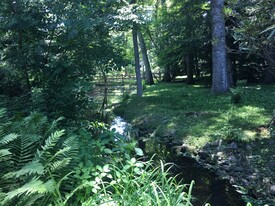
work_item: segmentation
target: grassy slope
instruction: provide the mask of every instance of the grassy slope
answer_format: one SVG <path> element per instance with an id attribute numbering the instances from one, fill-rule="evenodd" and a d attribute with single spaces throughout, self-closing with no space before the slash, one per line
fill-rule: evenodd
<path id="1" fill-rule="evenodd" d="M 275 98 L 275 86 L 260 86 L 256 85 L 243 87 L 241 102 L 237 105 L 231 104 L 231 94 L 221 95 L 214 95 L 210 93 L 210 88 L 199 85 L 193 85 L 187 86 L 182 83 L 166 84 L 162 83 L 151 86 L 147 86 L 143 97 L 139 98 L 134 96 L 123 102 L 121 106 L 117 108 L 115 112 L 134 124 L 145 130 L 149 131 L 162 140 L 171 136 L 176 137 L 178 141 L 184 141 L 199 147 L 210 141 L 222 138 L 230 140 L 235 140 L 248 141 L 267 136 L 269 136 L 266 130 L 259 132 L 260 125 L 266 125 L 269 121 L 274 113 L 275 106 L 274 102 Z"/>

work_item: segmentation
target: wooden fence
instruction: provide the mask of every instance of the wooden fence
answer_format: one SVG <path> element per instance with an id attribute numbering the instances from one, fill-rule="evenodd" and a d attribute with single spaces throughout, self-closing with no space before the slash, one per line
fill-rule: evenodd
<path id="1" fill-rule="evenodd" d="M 93 81 L 94 85 L 90 94 L 89 94 L 93 99 L 93 101 L 101 106 L 100 110 L 104 109 L 109 104 L 109 100 L 115 97 L 119 97 L 128 94 L 130 94 L 136 91 L 136 80 L 135 76 L 131 75 L 126 75 L 120 74 L 116 75 L 107 74 L 103 75 L 95 75 Z M 161 77 L 161 74 L 157 73 L 153 73 L 153 76 L 156 81 L 160 81 Z"/>

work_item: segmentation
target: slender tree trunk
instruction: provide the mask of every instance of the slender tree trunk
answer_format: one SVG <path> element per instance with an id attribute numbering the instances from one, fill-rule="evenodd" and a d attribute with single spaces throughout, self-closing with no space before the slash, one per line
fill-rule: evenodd
<path id="1" fill-rule="evenodd" d="M 262 74 L 262 83 L 266 84 L 270 84 L 275 82 L 275 44 L 274 42 L 268 46 L 266 46 L 262 49 L 263 51 L 265 61 L 266 60 L 268 67 Z"/>
<path id="2" fill-rule="evenodd" d="M 226 55 L 227 65 L 228 79 L 228 83 L 230 87 L 233 87 L 234 86 L 233 75 L 233 64 L 232 59 L 231 59 L 229 54 Z"/>
<path id="3" fill-rule="evenodd" d="M 137 96 L 141 97 L 142 95 L 142 81 L 140 68 L 139 55 L 138 46 L 137 31 L 137 27 L 136 23 L 133 23 L 133 28 L 132 32 L 133 40 L 134 51 L 135 61 L 135 69 L 137 85 Z"/>
<path id="4" fill-rule="evenodd" d="M 153 85 L 154 83 L 153 77 L 152 75 L 151 68 L 149 60 L 147 53 L 147 50 L 146 45 L 142 34 L 138 29 L 137 33 L 140 45 L 140 47 L 142 55 L 143 61 L 145 66 L 146 78 L 146 83 L 150 85 Z"/>
<path id="5" fill-rule="evenodd" d="M 194 62 L 195 61 L 194 63 L 195 73 L 196 78 L 199 79 L 200 77 L 200 73 L 199 62 L 197 54 L 195 56 Z"/>
<path id="6" fill-rule="evenodd" d="M 193 62 L 191 58 L 192 58 L 190 54 L 187 54 L 185 58 L 186 62 L 187 74 L 187 84 L 192 84 L 194 83 L 193 72 L 193 66 L 194 66 Z"/>
<path id="7" fill-rule="evenodd" d="M 225 25 L 224 18 L 223 14 L 224 0 L 212 0 L 211 2 L 212 22 L 212 64 L 213 62 L 212 68 L 213 72 L 212 81 L 212 92 L 215 93 L 223 93 L 228 92 L 229 88 L 228 79 L 228 75 L 226 63 L 226 58 L 225 35 Z"/>
<path id="8" fill-rule="evenodd" d="M 171 74 L 168 66 L 165 66 L 164 69 L 164 73 L 162 81 L 165 82 L 171 82 L 172 80 Z"/>

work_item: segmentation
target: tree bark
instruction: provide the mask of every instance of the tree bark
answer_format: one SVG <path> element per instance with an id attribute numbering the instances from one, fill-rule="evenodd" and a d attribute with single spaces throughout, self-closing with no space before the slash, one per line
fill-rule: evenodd
<path id="1" fill-rule="evenodd" d="M 226 63 L 226 58 L 225 35 L 225 25 L 224 18 L 223 14 L 224 0 L 212 0 L 211 3 L 212 25 L 212 70 L 213 74 L 212 79 L 212 92 L 215 93 L 225 93 L 229 91 L 228 76 L 227 68 Z"/>
<path id="2" fill-rule="evenodd" d="M 142 81 L 140 68 L 139 55 L 138 46 L 137 31 L 137 27 L 136 23 L 133 23 L 133 28 L 132 32 L 133 40 L 134 51 L 135 61 L 135 71 L 136 75 L 137 89 L 137 96 L 141 97 L 142 95 Z"/>
<path id="3" fill-rule="evenodd" d="M 138 40 L 139 38 L 140 47 L 142 55 L 143 61 L 145 66 L 146 78 L 146 83 L 149 85 L 153 85 L 154 83 L 153 77 L 152 75 L 151 68 L 149 60 L 147 53 L 147 49 L 146 46 L 142 33 L 138 30 L 137 29 Z"/>
<path id="4" fill-rule="evenodd" d="M 189 54 L 187 54 L 185 58 L 186 62 L 187 74 L 187 84 L 192 84 L 194 83 L 193 72 L 194 63 L 192 59 L 193 57 Z"/>
<path id="5" fill-rule="evenodd" d="M 165 82 L 171 82 L 172 80 L 171 73 L 168 66 L 165 66 L 164 69 L 164 73 L 162 81 Z"/>

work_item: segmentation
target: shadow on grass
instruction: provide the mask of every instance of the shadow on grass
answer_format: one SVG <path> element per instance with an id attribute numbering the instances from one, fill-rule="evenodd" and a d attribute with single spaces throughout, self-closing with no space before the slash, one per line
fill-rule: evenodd
<path id="1" fill-rule="evenodd" d="M 230 130 L 241 133 L 245 130 L 249 130 L 253 135 L 259 126 L 267 124 L 273 113 L 274 107 L 275 91 L 274 86 L 252 86 L 245 88 L 241 98 L 241 103 L 237 105 L 231 104 L 231 94 L 219 95 L 212 95 L 209 88 L 201 85 L 187 85 L 180 83 L 167 84 L 162 84 L 148 86 L 143 97 L 140 98 L 133 96 L 126 102 L 123 102 L 120 107 L 116 109 L 116 113 L 122 116 L 135 125 L 149 131 L 153 131 L 154 134 L 160 138 L 172 136 L 177 137 L 178 139 L 198 142 L 199 145 L 214 140 L 219 136 L 228 135 L 226 130 Z"/>

